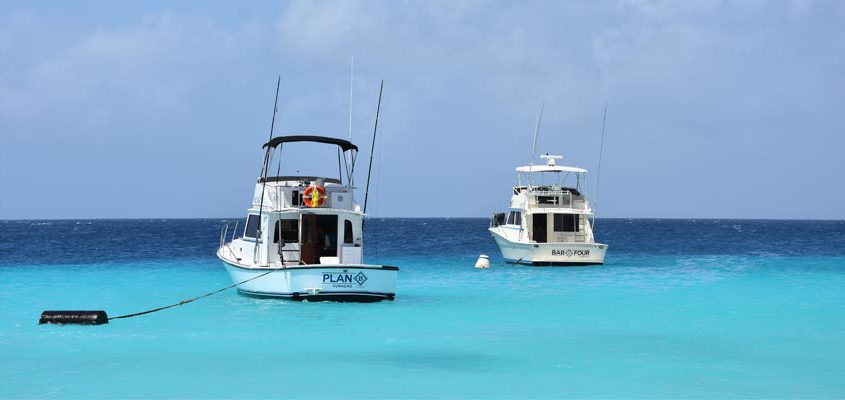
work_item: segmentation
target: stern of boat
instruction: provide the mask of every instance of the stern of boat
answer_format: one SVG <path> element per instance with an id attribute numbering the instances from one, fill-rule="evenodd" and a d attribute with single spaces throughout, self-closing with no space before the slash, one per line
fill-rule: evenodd
<path id="1" fill-rule="evenodd" d="M 241 282 L 255 278 L 238 286 L 239 293 L 250 296 L 257 297 L 315 301 L 364 302 L 372 302 L 395 299 L 396 283 L 399 268 L 394 266 L 363 264 L 313 264 L 278 267 L 254 267 L 240 264 L 217 253 L 234 283 Z M 273 271 L 263 276 L 258 276 Z"/>
<path id="2" fill-rule="evenodd" d="M 608 245 L 599 243 L 578 243 L 574 242 L 552 243 L 537 243 L 512 241 L 498 232 L 494 227 L 490 231 L 500 250 L 504 259 L 509 263 L 539 266 L 575 266 L 598 265 L 603 264 Z"/>

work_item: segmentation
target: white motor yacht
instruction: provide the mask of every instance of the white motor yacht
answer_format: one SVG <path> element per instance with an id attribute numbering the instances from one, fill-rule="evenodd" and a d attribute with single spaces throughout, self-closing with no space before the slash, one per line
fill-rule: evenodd
<path id="1" fill-rule="evenodd" d="M 584 168 L 556 165 L 561 156 L 547 154 L 540 157 L 546 160 L 545 165 L 517 166 L 518 184 L 513 189 L 508 211 L 494 214 L 489 229 L 506 261 L 513 263 L 541 266 L 570 266 L 603 264 L 607 245 L 596 243 L 590 217 L 594 214 L 581 187 L 587 172 Z M 546 183 L 547 175 L 551 175 L 551 179 Z"/>

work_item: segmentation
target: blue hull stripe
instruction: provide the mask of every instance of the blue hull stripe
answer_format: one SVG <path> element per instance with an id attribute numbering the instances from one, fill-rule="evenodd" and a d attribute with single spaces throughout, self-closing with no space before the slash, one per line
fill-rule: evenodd
<path id="1" fill-rule="evenodd" d="M 258 292 L 250 291 L 242 289 L 238 289 L 239 292 L 245 294 L 258 296 L 277 297 L 286 297 L 288 298 L 296 296 L 304 296 L 339 295 L 359 296 L 382 297 L 388 297 L 395 296 L 395 293 L 375 292 L 349 292 L 327 291 L 321 291 L 314 295 L 304 292 L 278 293 Z"/>
<path id="2" fill-rule="evenodd" d="M 604 264 L 600 262 L 559 261 L 538 261 L 522 260 L 522 261 L 510 259 L 505 259 L 506 262 L 510 264 L 517 264 L 533 266 L 577 266 L 600 265 Z"/>

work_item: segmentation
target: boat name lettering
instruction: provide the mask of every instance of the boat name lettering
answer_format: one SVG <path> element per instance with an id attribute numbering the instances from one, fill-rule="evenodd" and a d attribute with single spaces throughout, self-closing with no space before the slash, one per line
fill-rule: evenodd
<path id="1" fill-rule="evenodd" d="M 577 249 L 575 250 L 570 249 L 566 250 L 552 250 L 552 256 L 563 256 L 572 257 L 570 256 L 589 257 L 590 255 L 590 250 Z"/>
<path id="2" fill-rule="evenodd" d="M 363 272 L 358 272 L 357 274 L 349 273 L 338 273 L 324 272 L 322 275 L 322 284 L 330 284 L 334 287 L 344 287 L 351 288 L 356 283 L 360 288 L 368 279 Z"/>

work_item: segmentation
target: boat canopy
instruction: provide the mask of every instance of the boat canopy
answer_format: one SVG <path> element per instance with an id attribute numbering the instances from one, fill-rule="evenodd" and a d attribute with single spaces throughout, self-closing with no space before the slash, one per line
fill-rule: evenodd
<path id="1" fill-rule="evenodd" d="M 549 165 L 535 165 L 531 166 L 521 166 L 516 168 L 516 171 L 521 173 L 542 172 L 566 172 L 583 173 L 587 173 L 587 170 L 582 168 L 576 167 L 567 166 Z"/>
<path id="2" fill-rule="evenodd" d="M 300 181 L 305 181 L 305 180 L 313 182 L 321 179 L 325 183 L 342 184 L 341 180 L 336 178 L 315 176 L 269 176 L 265 178 L 259 178 L 257 183 L 269 182 L 277 182 Z"/>
<path id="3" fill-rule="evenodd" d="M 346 140 L 322 136 L 304 135 L 293 135 L 291 136 L 283 136 L 275 137 L 271 140 L 263 145 L 262 148 L 270 147 L 274 148 L 283 143 L 292 142 L 312 142 L 330 144 L 338 145 L 344 152 L 346 151 L 353 150 L 358 151 L 358 147 L 352 143 Z"/>

